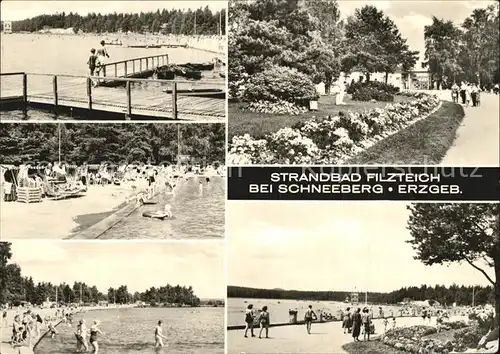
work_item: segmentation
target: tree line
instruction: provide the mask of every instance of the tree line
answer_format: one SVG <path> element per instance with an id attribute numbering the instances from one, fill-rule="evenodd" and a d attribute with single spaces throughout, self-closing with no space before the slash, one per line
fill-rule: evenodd
<path id="1" fill-rule="evenodd" d="M 500 6 L 498 1 L 484 9 L 474 9 L 471 15 L 459 26 L 450 21 L 433 17 L 433 23 L 424 28 L 425 43 L 425 62 L 422 63 L 424 68 L 428 68 L 434 81 L 436 81 L 439 87 L 443 86 L 448 87 L 455 81 L 463 81 L 476 82 L 488 86 L 500 82 L 500 45 L 499 16 Z"/>
<path id="2" fill-rule="evenodd" d="M 484 287 L 480 286 L 473 287 L 471 286 L 464 286 L 452 285 L 448 287 L 439 285 L 433 286 L 422 285 L 419 287 L 404 287 L 398 290 L 386 293 L 376 292 L 368 292 L 367 295 L 368 302 L 379 304 L 397 304 L 408 300 L 415 301 L 433 300 L 438 302 L 443 305 L 451 306 L 455 302 L 458 306 L 472 305 L 472 295 L 474 290 L 474 301 L 475 305 L 493 304 L 495 301 L 493 287 L 489 286 Z M 234 286 L 228 286 L 228 297 L 239 298 L 287 299 L 298 300 L 323 301 L 337 301 L 341 302 L 347 299 L 351 300 L 351 292 L 341 291 L 307 291 L 275 289 L 263 289 Z M 365 292 L 359 292 L 359 302 L 363 304 L 365 297 Z"/>
<path id="3" fill-rule="evenodd" d="M 389 74 L 400 70 L 406 73 L 414 68 L 420 52 L 411 50 L 407 42 L 392 19 L 374 6 L 369 5 L 356 9 L 354 14 L 343 20 L 336 0 L 317 1 L 313 0 L 257 0 L 250 2 L 231 0 L 229 4 L 229 82 L 232 95 L 236 97 L 251 77 L 275 67 L 286 67 L 295 69 L 309 76 L 314 83 L 324 82 L 328 93 L 331 81 L 342 72 L 361 71 L 369 82 L 370 74 L 378 72 L 385 73 L 386 83 Z M 498 3 L 485 9 L 474 10 L 471 16 L 465 20 L 460 30 L 452 23 L 434 18 L 434 24 L 424 28 L 426 47 L 424 65 L 436 80 L 466 78 L 471 81 L 476 78 L 476 73 L 480 74 L 482 83 L 498 82 L 499 54 Z"/>
<path id="4" fill-rule="evenodd" d="M 119 304 L 129 304 L 142 301 L 152 306 L 157 306 L 164 304 L 195 306 L 200 306 L 201 300 L 195 295 L 191 286 L 167 285 L 157 288 L 153 287 L 143 292 L 130 293 L 126 285 L 115 288 L 110 287 L 106 293 L 100 292 L 96 286 L 76 281 L 72 285 L 67 283 L 55 284 L 48 282 L 35 282 L 32 277 L 23 277 L 20 265 L 8 262 L 12 258 L 11 244 L 6 242 L 0 242 L 0 304 L 10 304 L 17 305 L 23 302 L 40 305 L 47 301 L 70 304 L 71 303 L 96 304 L 103 301 Z"/>
<path id="5" fill-rule="evenodd" d="M 346 72 L 357 70 L 364 73 L 369 81 L 370 73 L 379 72 L 386 73 L 386 78 L 398 69 L 409 70 L 416 64 L 419 53 L 411 50 L 394 22 L 380 10 L 373 6 L 365 6 L 343 21 L 336 0 L 326 0 L 322 1 L 310 0 L 303 2 L 296 0 L 257 0 L 253 2 L 230 1 L 229 20 L 229 81 L 234 86 L 244 86 L 244 81 L 253 75 L 268 70 L 274 66 L 293 68 L 309 76 L 314 83 L 325 82 L 327 92 L 333 79 L 337 77 L 341 71 Z"/>
<path id="6" fill-rule="evenodd" d="M 73 164 L 80 165 L 84 162 L 91 164 L 98 164 L 105 162 L 116 164 L 138 162 L 154 164 L 159 164 L 165 162 L 173 163 L 177 161 L 178 151 L 182 155 L 186 155 L 201 163 L 223 163 L 225 159 L 225 126 L 221 124 L 186 124 L 177 126 L 173 124 L 15 124 L 7 123 L 0 125 L 0 163 L 17 165 L 28 162 L 33 164 L 58 161 L 60 147 L 62 161 Z"/>
<path id="7" fill-rule="evenodd" d="M 86 33 L 110 33 L 123 32 L 146 33 L 144 32 L 183 35 L 218 35 L 220 30 L 225 34 L 225 11 L 212 12 L 208 6 L 194 10 L 176 10 L 159 9 L 155 12 L 125 13 L 100 14 L 90 13 L 85 16 L 70 12 L 68 15 L 64 12 L 51 15 L 42 15 L 11 23 L 14 32 L 24 31 L 29 32 L 34 32 L 42 30 L 47 26 L 51 28 L 73 28 L 75 34 L 81 30 Z"/>

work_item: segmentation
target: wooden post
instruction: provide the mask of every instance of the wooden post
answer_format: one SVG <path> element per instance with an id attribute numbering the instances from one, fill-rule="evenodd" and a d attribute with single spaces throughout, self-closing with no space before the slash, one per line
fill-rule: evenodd
<path id="1" fill-rule="evenodd" d="M 146 70 L 150 69 L 149 68 L 149 58 L 146 58 Z"/>
<path id="2" fill-rule="evenodd" d="M 117 64 L 114 64 L 114 76 L 117 77 L 118 77 L 117 70 Z"/>
<path id="3" fill-rule="evenodd" d="M 23 75 L 23 99 L 26 104 L 28 100 L 27 89 L 27 75 L 25 72 Z"/>
<path id="4" fill-rule="evenodd" d="M 89 110 L 92 110 L 92 80 L 91 78 L 87 78 L 87 90 L 88 102 L 88 106 Z"/>
<path id="5" fill-rule="evenodd" d="M 55 74 L 53 77 L 53 84 L 54 102 L 54 106 L 57 107 L 58 105 L 58 86 L 57 77 Z"/>
<path id="6" fill-rule="evenodd" d="M 126 82 L 127 101 L 127 110 L 126 119 L 129 120 L 131 119 L 132 112 L 132 108 L 131 91 L 131 82 L 129 81 Z"/>
<path id="7" fill-rule="evenodd" d="M 104 65 L 103 68 L 103 77 L 106 77 L 106 65 Z"/>
<path id="8" fill-rule="evenodd" d="M 178 119 L 177 104 L 177 84 L 175 81 L 172 86 L 172 104 L 173 110 L 172 108 L 173 115 L 173 119 L 177 120 Z"/>
<path id="9" fill-rule="evenodd" d="M 124 76 L 127 77 L 127 63 L 125 60 L 124 65 L 124 70 L 125 68 Z"/>

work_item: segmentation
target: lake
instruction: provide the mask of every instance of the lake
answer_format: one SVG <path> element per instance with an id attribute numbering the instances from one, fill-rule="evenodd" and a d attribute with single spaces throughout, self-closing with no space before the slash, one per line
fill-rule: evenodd
<path id="1" fill-rule="evenodd" d="M 23 72 L 41 74 L 59 74 L 87 76 L 87 62 L 91 48 L 98 49 L 100 40 L 104 38 L 116 38 L 118 35 L 54 35 L 32 34 L 1 34 L 0 39 L 1 46 L 0 65 L 0 72 L 4 73 L 15 72 Z M 222 55 L 189 48 L 128 48 L 124 46 L 106 46 L 110 55 L 109 62 L 168 53 L 170 63 L 209 62 Z M 166 36 L 160 37 L 151 37 L 137 36 L 131 37 L 123 36 L 121 41 L 125 44 L 150 43 L 155 42 L 158 38 L 161 43 L 170 42 L 185 43 L 189 41 L 192 46 L 218 51 L 220 41 L 215 37 L 196 39 L 187 37 L 177 38 Z M 1 120 L 47 120 L 60 119 L 65 120 L 77 118 L 69 115 L 33 110 L 26 112 L 18 111 L 1 112 Z M 0 78 L 0 96 L 13 96 L 22 95 L 22 76 L 5 76 Z M 28 75 L 29 95 L 34 91 L 38 94 L 52 92 L 52 76 Z M 86 90 L 85 79 L 80 79 L 60 77 L 58 81 L 58 90 Z M 135 83 L 132 88 L 143 90 L 158 90 L 159 84 L 151 83 Z M 215 75 L 211 72 L 206 72 L 202 80 L 214 80 Z M 217 73 L 216 79 L 221 80 Z"/>
<path id="2" fill-rule="evenodd" d="M 233 298 L 228 298 L 226 303 L 228 315 L 227 320 L 228 326 L 239 325 L 244 325 L 245 310 L 248 304 L 253 304 L 255 312 L 260 309 L 266 304 L 270 313 L 271 323 L 280 323 L 289 322 L 289 318 L 288 309 L 298 309 L 298 320 L 303 320 L 305 311 L 309 305 L 313 305 L 313 310 L 322 310 L 330 313 L 340 319 L 340 313 L 348 307 L 356 307 L 364 308 L 364 301 L 355 306 L 341 302 L 325 301 L 282 300 L 268 299 L 255 299 Z M 381 305 L 385 316 L 400 316 L 399 310 L 401 306 L 393 305 Z M 378 308 L 379 304 L 367 304 L 372 307 L 374 317 L 378 318 Z"/>
<path id="3" fill-rule="evenodd" d="M 204 176 L 195 176 L 188 179 L 182 179 L 177 187 L 175 196 L 167 195 L 163 193 L 153 199 L 160 202 L 155 205 L 146 205 L 138 209 L 100 237 L 102 239 L 180 239 L 215 238 L 224 237 L 225 215 L 225 194 L 226 182 L 225 178 L 218 176 L 210 177 L 210 182 L 206 183 Z M 173 219 L 158 220 L 143 217 L 142 212 L 163 209 L 166 203 L 172 205 Z M 199 190 L 200 180 L 203 184 L 203 192 Z"/>
<path id="4" fill-rule="evenodd" d="M 154 329 L 159 319 L 163 320 L 164 335 L 169 339 L 164 341 L 165 347 L 160 353 L 172 353 L 213 354 L 224 353 L 224 340 L 225 336 L 223 308 L 134 308 L 130 309 L 113 309 L 90 311 L 86 313 L 75 315 L 73 328 L 61 323 L 57 328 L 58 333 L 54 339 L 47 337 L 41 340 L 35 350 L 35 354 L 57 354 L 74 352 L 76 341 L 74 335 L 76 324 L 81 318 L 85 318 L 88 329 L 95 319 L 100 321 L 100 329 L 106 335 L 99 338 L 100 352 L 108 354 L 149 353 L 157 353 L 154 348 Z"/>

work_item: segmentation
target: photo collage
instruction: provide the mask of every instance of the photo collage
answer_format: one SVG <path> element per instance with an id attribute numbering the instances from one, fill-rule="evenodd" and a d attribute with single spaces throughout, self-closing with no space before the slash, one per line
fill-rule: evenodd
<path id="1" fill-rule="evenodd" d="M 218 0 L 66 1 L 3 0 L 0 9 L 0 354 L 149 354 L 446 354 L 499 352 L 500 302 L 500 1 L 496 0 Z"/>

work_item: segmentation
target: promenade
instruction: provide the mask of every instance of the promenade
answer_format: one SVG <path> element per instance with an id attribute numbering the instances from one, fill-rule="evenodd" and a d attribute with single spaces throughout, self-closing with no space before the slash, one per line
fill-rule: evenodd
<path id="1" fill-rule="evenodd" d="M 344 334 L 341 322 L 329 322 L 320 324 L 313 324 L 311 334 L 308 335 L 304 326 L 294 326 L 274 327 L 269 330 L 269 339 L 258 339 L 259 328 L 254 330 L 257 337 L 253 338 L 244 338 L 244 330 L 227 331 L 227 340 L 228 354 L 293 354 L 297 353 L 324 354 L 341 354 L 346 353 L 342 348 L 342 346 L 354 340 L 350 334 Z M 417 325 L 423 324 L 421 317 L 402 317 L 396 319 L 396 326 L 401 327 Z M 376 334 L 372 338 L 383 333 L 383 326 L 381 318 L 373 320 L 376 330 Z M 452 321 L 461 320 L 465 317 L 456 317 L 449 319 Z M 391 322 L 387 329 L 391 328 Z"/>
<path id="2" fill-rule="evenodd" d="M 500 96 L 486 93 L 481 93 L 481 105 L 478 107 L 464 107 L 465 115 L 462 125 L 458 128 L 457 137 L 449 151 L 448 151 L 441 164 L 452 166 L 499 166 L 500 160 L 500 148 L 499 144 L 500 120 L 499 106 Z"/>

